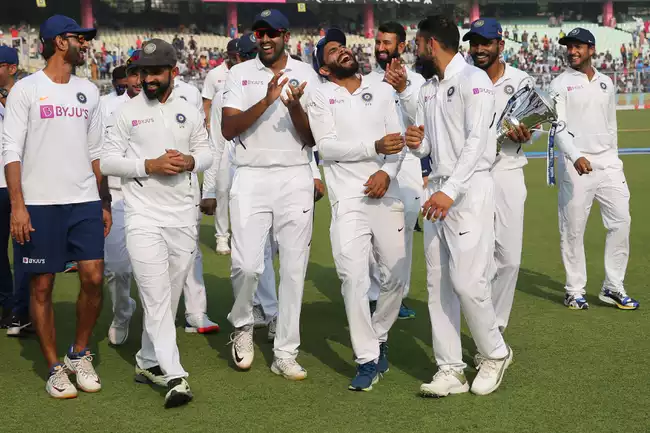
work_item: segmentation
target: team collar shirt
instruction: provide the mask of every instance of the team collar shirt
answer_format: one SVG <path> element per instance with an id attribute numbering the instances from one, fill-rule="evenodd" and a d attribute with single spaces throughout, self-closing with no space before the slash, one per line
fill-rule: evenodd
<path id="1" fill-rule="evenodd" d="M 102 121 L 104 132 L 113 127 L 114 114 L 121 105 L 130 100 L 129 96 L 126 91 L 123 95 L 111 98 L 102 99 L 101 107 Z M 108 184 L 111 191 L 113 201 L 117 201 L 121 196 L 121 185 L 121 179 L 113 176 L 108 176 Z M 105 132 L 102 139 L 106 136 Z"/>
<path id="2" fill-rule="evenodd" d="M 558 115 L 558 120 L 566 122 L 566 128 L 556 135 L 557 143 L 561 151 L 567 155 L 572 162 L 585 155 L 592 161 L 604 165 L 615 164 L 619 161 L 618 157 L 615 88 L 610 78 L 600 73 L 594 68 L 595 74 L 590 82 L 586 74 L 569 68 L 551 82 L 551 89 L 556 100 L 556 108 Z"/>
<path id="3" fill-rule="evenodd" d="M 454 200 L 466 191 L 469 182 L 475 172 L 488 171 L 492 168 L 496 155 L 495 110 L 494 86 L 485 72 L 466 63 L 462 55 L 457 53 L 444 71 L 444 79 L 440 80 L 434 77 L 421 87 L 418 103 L 417 125 L 424 125 L 425 137 L 419 148 L 414 151 L 415 156 L 422 158 L 429 155 L 431 160 L 431 179 L 441 178 L 442 183 L 441 191 Z"/>
<path id="4" fill-rule="evenodd" d="M 178 97 L 185 100 L 193 106 L 200 111 L 205 119 L 205 113 L 202 101 L 201 93 L 198 88 L 188 83 L 184 82 L 181 78 L 177 76 L 174 80 L 174 86 L 173 91 L 176 95 Z"/>
<path id="5" fill-rule="evenodd" d="M 0 103 L 0 150 L 2 147 L 2 135 L 4 120 L 4 105 Z M 0 188 L 5 188 L 7 187 L 6 180 L 4 172 L 4 165 L 1 165 L 2 169 L 0 171 Z M 2 162 L 1 153 L 0 155 L 0 163 Z"/>
<path id="6" fill-rule="evenodd" d="M 67 84 L 54 83 L 42 70 L 16 82 L 8 98 L 5 113 L 3 136 L 3 155 L 4 165 L 19 161 L 22 165 L 22 186 L 25 205 L 47 205 L 80 203 L 100 200 L 97 185 L 91 162 L 98 159 L 101 154 L 102 127 L 99 90 L 88 80 L 72 76 Z"/>
<path id="7" fill-rule="evenodd" d="M 202 97 L 209 100 L 213 100 L 214 97 L 218 91 L 224 88 L 229 72 L 228 67 L 225 61 L 220 65 L 212 70 L 205 77 L 202 93 Z"/>
<path id="8" fill-rule="evenodd" d="M 399 198 L 399 186 L 395 180 L 404 157 L 405 151 L 395 155 L 385 156 L 376 153 L 375 142 L 390 133 L 403 133 L 404 129 L 401 121 L 399 104 L 395 101 L 393 88 L 386 83 L 368 80 L 362 76 L 361 86 L 351 94 L 347 89 L 331 82 L 324 83 L 311 92 L 308 107 L 308 113 L 311 129 L 322 161 L 331 204 L 344 199 L 364 196 L 365 184 L 372 175 L 381 169 L 392 179 L 385 197 Z"/>
<path id="9" fill-rule="evenodd" d="M 213 152 L 201 113 L 193 106 L 173 93 L 163 105 L 157 100 L 150 101 L 143 93 L 130 100 L 121 106 L 115 114 L 114 125 L 107 129 L 101 162 L 102 174 L 121 177 L 125 204 L 126 223 L 131 226 L 183 227 L 196 225 L 196 178 L 190 173 L 183 173 L 171 176 L 159 175 L 147 175 L 145 168 L 145 160 L 157 158 L 171 148 L 187 155 L 193 155 L 195 162 L 193 173 L 202 172 L 210 167 L 213 161 Z"/>
<path id="10" fill-rule="evenodd" d="M 305 165 L 310 162 L 311 150 L 305 146 L 295 129 L 289 113 L 283 102 L 278 98 L 248 129 L 235 139 L 235 154 L 233 163 L 237 166 L 264 167 L 283 167 Z M 258 57 L 252 60 L 241 63 L 231 68 L 225 87 L 223 108 L 233 108 L 244 112 L 264 98 L 270 81 L 273 77 L 273 72 L 262 64 Z M 280 80 L 289 79 L 282 92 L 284 96 L 290 83 L 295 86 L 307 82 L 305 93 L 299 101 L 305 110 L 310 90 L 318 86 L 319 79 L 311 66 L 288 57 L 286 67 Z"/>
<path id="11" fill-rule="evenodd" d="M 496 121 L 498 121 L 511 97 L 519 90 L 527 85 L 533 83 L 532 78 L 525 72 L 505 64 L 504 74 L 494 84 Z M 527 164 L 527 159 L 522 148 L 522 144 L 518 143 L 506 138 L 501 146 L 500 152 L 497 154 L 493 170 L 509 170 L 521 168 Z"/>

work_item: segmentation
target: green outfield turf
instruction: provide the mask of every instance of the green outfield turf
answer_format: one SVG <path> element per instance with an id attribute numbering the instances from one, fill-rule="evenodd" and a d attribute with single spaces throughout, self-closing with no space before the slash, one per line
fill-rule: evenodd
<path id="1" fill-rule="evenodd" d="M 604 231 L 597 206 L 593 207 L 586 237 L 589 279 L 587 299 L 592 307 L 587 311 L 570 311 L 562 305 L 564 276 L 559 254 L 556 189 L 546 187 L 544 160 L 534 160 L 525 168 L 528 191 L 523 256 L 515 303 L 506 339 L 514 351 L 514 363 L 507 372 L 500 390 L 485 398 L 468 394 L 437 400 L 419 398 L 419 384 L 430 379 L 436 368 L 432 361 L 431 334 L 426 303 L 425 268 L 421 234 L 416 233 L 411 294 L 407 303 L 419 314 L 415 320 L 397 322 L 390 335 L 390 371 L 370 393 L 352 393 L 346 387 L 355 370 L 338 278 L 334 268 L 328 234 L 329 216 L 327 200 L 319 201 L 302 312 L 302 345 L 299 360 L 310 374 L 305 382 L 293 383 L 271 374 L 272 346 L 266 342 L 266 330 L 256 332 L 256 358 L 251 371 L 244 373 L 233 370 L 228 343 L 231 329 L 225 317 L 232 302 L 228 257 L 215 256 L 212 219 L 205 218 L 201 233 L 210 316 L 222 325 L 222 333 L 209 336 L 187 335 L 178 327 L 180 352 L 196 399 L 184 408 L 163 410 L 163 391 L 133 382 L 134 354 L 138 350 L 141 313 L 136 313 L 129 344 L 116 349 L 108 345 L 106 335 L 111 319 L 109 296 L 94 335 L 95 364 L 104 384 L 100 394 L 80 394 L 76 400 L 55 401 L 44 390 L 46 370 L 36 339 L 18 340 L 0 337 L 1 432 L 365 432 L 517 432 L 647 432 L 650 428 L 648 388 L 650 377 L 646 363 L 650 357 L 648 276 L 650 259 L 650 237 L 648 193 L 650 155 L 623 156 L 632 198 L 631 256 L 626 282 L 629 293 L 642 302 L 639 311 L 620 311 L 603 305 L 596 299 L 603 276 Z M 59 352 L 63 355 L 74 334 L 76 275 L 60 275 L 54 292 Z M 644 129 L 650 122 L 650 114 L 622 113 L 620 127 Z M 650 141 L 650 133 L 629 133 L 620 138 L 628 146 L 646 146 Z M 476 349 L 466 329 L 463 334 L 466 360 L 469 364 Z M 476 371 L 467 369 L 471 381 Z"/>

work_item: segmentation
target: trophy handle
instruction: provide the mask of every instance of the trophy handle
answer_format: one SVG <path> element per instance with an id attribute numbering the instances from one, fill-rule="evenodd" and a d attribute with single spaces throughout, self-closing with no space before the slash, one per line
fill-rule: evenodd
<path id="1" fill-rule="evenodd" d="M 567 128 L 567 126 L 566 122 L 562 121 L 556 121 L 555 123 L 557 124 L 555 134 L 557 134 L 563 131 Z"/>

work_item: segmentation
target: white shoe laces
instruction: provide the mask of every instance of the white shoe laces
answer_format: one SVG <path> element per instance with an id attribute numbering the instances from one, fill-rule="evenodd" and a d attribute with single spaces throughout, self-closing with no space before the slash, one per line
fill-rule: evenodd
<path id="1" fill-rule="evenodd" d="M 478 357 L 479 363 L 477 366 L 478 375 L 482 377 L 488 377 L 492 375 L 497 373 L 499 368 L 498 365 L 499 360 L 490 359 L 482 356 Z"/>
<path id="2" fill-rule="evenodd" d="M 304 370 L 296 360 L 292 359 L 280 359 L 276 358 L 275 362 L 282 371 L 286 373 L 294 373 L 294 374 L 302 372 Z"/>
<path id="3" fill-rule="evenodd" d="M 447 377 L 450 376 L 456 378 L 456 372 L 450 369 L 439 369 L 434 375 L 432 381 L 433 383 L 437 380 L 447 380 Z"/>
<path id="4" fill-rule="evenodd" d="M 68 376 L 68 371 L 64 368 L 59 368 L 50 378 L 51 382 L 54 387 L 62 389 L 66 389 L 72 386 L 72 384 Z"/>
<path id="5" fill-rule="evenodd" d="M 252 330 L 240 330 L 233 332 L 230 336 L 230 344 L 234 344 L 236 349 L 238 353 L 249 353 L 254 350 L 253 345 L 253 334 Z"/>
<path id="6" fill-rule="evenodd" d="M 70 359 L 75 369 L 75 373 L 82 376 L 86 378 L 93 378 L 97 377 L 97 375 L 92 364 L 93 354 L 87 354 L 82 357 L 78 359 Z"/>

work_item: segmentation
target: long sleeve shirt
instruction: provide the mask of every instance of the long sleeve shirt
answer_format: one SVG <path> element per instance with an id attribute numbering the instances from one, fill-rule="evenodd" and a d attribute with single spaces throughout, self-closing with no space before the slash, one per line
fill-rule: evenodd
<path id="1" fill-rule="evenodd" d="M 157 100 L 149 100 L 142 94 L 123 104 L 115 114 L 114 126 L 107 129 L 101 165 L 102 174 L 122 177 L 122 190 L 124 194 L 126 225 L 174 227 L 194 226 L 196 222 L 196 181 L 191 174 L 204 171 L 210 167 L 213 161 L 213 151 L 201 113 L 193 106 L 173 93 L 163 105 Z M 195 163 L 192 173 L 181 173 L 173 176 L 147 174 L 145 168 L 145 160 L 157 158 L 165 153 L 167 149 L 174 149 L 184 154 L 193 156 Z"/>
<path id="2" fill-rule="evenodd" d="M 100 200 L 95 176 L 92 169 L 92 161 L 100 159 L 102 127 L 98 88 L 88 80 L 72 76 L 67 84 L 54 83 L 42 70 L 17 82 L 8 96 L 5 112 L 2 140 L 4 165 L 19 161 L 22 166 L 22 187 L 25 204 L 35 205 L 73 204 Z"/>

